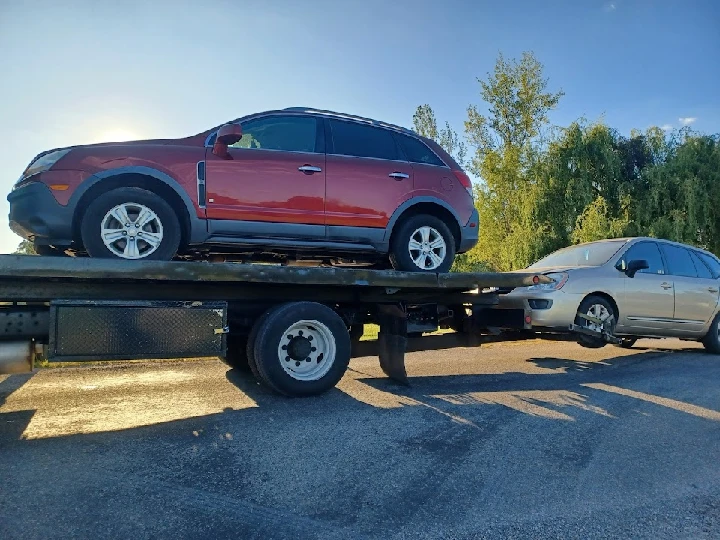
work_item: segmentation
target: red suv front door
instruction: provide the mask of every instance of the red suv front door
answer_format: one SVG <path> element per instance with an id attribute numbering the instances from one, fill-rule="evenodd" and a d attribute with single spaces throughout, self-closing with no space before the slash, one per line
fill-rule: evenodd
<path id="1" fill-rule="evenodd" d="M 293 115 L 271 115 L 250 120 L 242 124 L 243 136 L 241 140 L 229 148 L 229 159 L 215 156 L 208 147 L 206 154 L 206 213 L 212 233 L 238 236 L 253 235 L 278 237 L 325 238 L 325 157 L 322 136 L 318 136 L 323 126 L 313 117 Z"/>
<path id="2" fill-rule="evenodd" d="M 385 228 L 394 211 L 409 197 L 413 188 L 413 168 L 409 163 L 402 161 L 395 141 L 391 133 L 384 129 L 347 121 L 330 119 L 328 123 L 330 127 L 327 161 L 326 219 L 329 237 L 341 237 L 347 233 L 352 234 L 346 227 L 361 228 Z M 362 240 L 363 234 L 358 234 L 357 239 Z"/>

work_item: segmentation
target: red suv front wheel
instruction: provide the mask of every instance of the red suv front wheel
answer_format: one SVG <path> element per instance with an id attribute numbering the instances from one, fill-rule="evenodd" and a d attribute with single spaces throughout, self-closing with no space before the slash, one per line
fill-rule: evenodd
<path id="1" fill-rule="evenodd" d="M 180 224 L 177 216 L 171 206 L 164 200 L 153 192 L 133 187 L 125 187 L 112 190 L 101 195 L 90 204 L 82 220 L 81 227 L 82 239 L 86 250 L 91 257 L 104 258 L 116 258 L 130 260 L 171 260 L 177 252 L 181 238 Z"/>

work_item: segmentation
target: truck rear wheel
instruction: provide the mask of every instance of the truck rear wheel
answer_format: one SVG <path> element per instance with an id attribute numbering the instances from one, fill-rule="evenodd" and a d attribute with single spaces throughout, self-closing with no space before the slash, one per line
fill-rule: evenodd
<path id="1" fill-rule="evenodd" d="M 350 337 L 344 320 L 327 306 L 312 302 L 294 302 L 281 305 L 268 311 L 256 325 L 257 331 L 252 335 L 248 344 L 252 349 L 249 359 L 251 367 L 262 382 L 275 391 L 288 396 L 308 396 L 322 393 L 334 387 L 343 376 L 349 363 L 351 351 Z"/>

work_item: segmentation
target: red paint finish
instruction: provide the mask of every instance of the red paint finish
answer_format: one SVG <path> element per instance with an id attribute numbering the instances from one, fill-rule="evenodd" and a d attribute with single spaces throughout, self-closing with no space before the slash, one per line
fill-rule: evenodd
<path id="1" fill-rule="evenodd" d="M 219 158 L 208 150 L 206 165 L 207 217 L 211 219 L 262 221 L 303 224 L 325 224 L 325 155 L 250 149 L 229 148 L 229 159 Z M 306 165 L 318 167 L 323 170 L 309 175 L 297 169 Z"/>
<path id="2" fill-rule="evenodd" d="M 474 205 L 471 197 L 454 173 L 449 168 L 413 163 L 414 175 L 414 186 L 417 192 L 415 195 L 426 195 L 436 197 L 447 202 L 459 216 L 461 224 L 466 224 L 474 211 Z"/>
<path id="3" fill-rule="evenodd" d="M 56 185 L 67 185 L 68 189 L 60 191 L 51 189 L 51 192 L 60 205 L 66 206 L 75 189 L 90 175 L 87 172 L 74 170 L 50 170 L 38 175 L 38 180 L 49 186 Z"/>
<path id="4" fill-rule="evenodd" d="M 205 150 L 202 139 L 196 138 L 169 140 L 136 141 L 125 143 L 95 145 L 75 148 L 57 164 L 64 169 L 82 170 L 92 175 L 102 171 L 134 166 L 147 167 L 164 173 L 176 181 L 192 200 L 198 217 L 205 218 L 205 211 L 197 205 L 197 162 L 205 159 Z M 72 184 L 70 189 L 65 192 L 69 197 L 77 186 Z"/>
<path id="5" fill-rule="evenodd" d="M 413 192 L 413 168 L 409 163 L 383 160 L 327 155 L 326 223 L 330 226 L 383 227 L 387 225 L 392 214 Z M 408 174 L 408 179 L 396 180 L 388 175 L 395 172 Z"/>

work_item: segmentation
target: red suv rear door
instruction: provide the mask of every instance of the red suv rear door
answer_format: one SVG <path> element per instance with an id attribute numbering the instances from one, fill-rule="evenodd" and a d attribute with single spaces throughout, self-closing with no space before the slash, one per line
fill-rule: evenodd
<path id="1" fill-rule="evenodd" d="M 209 148 L 206 153 L 206 213 L 212 233 L 218 235 L 320 239 L 325 237 L 325 173 L 324 128 L 322 121 L 310 116 L 288 115 L 270 115 L 249 120 L 242 124 L 243 138 L 229 148 L 229 159 L 215 156 Z"/>
<path id="2" fill-rule="evenodd" d="M 327 163 L 326 218 L 329 239 L 364 242 L 381 238 L 391 216 L 398 206 L 410 196 L 413 188 L 413 167 L 403 160 L 392 133 L 385 129 L 350 121 L 328 119 Z"/>

